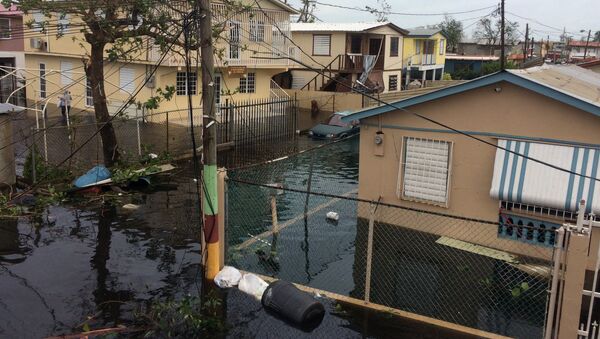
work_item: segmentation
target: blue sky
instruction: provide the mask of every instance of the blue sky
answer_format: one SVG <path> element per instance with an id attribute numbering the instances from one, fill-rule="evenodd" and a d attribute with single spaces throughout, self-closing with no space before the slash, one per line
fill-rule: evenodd
<path id="1" fill-rule="evenodd" d="M 506 19 L 519 22 L 519 31 L 525 34 L 525 24 L 528 22 L 534 38 L 538 40 L 549 35 L 551 39 L 558 39 L 560 32 L 554 28 L 566 27 L 567 31 L 579 39 L 583 34 L 580 30 L 592 30 L 592 32 L 600 30 L 600 0 L 505 0 Z M 387 0 L 394 12 L 421 13 L 432 13 L 459 12 L 497 5 L 500 1 L 488 0 L 469 1 L 465 0 L 429 0 L 425 1 Z M 330 7 L 318 4 L 315 14 L 319 19 L 328 22 L 370 22 L 375 21 L 375 17 L 369 13 Z M 444 16 L 416 16 L 390 15 L 389 19 L 400 27 L 407 28 L 435 24 L 442 20 Z M 475 12 L 453 15 L 455 19 L 463 21 L 463 26 L 467 27 L 466 34 L 469 38 L 479 18 L 490 13 L 492 8 Z M 368 6 L 379 8 L 376 0 L 316 0 L 319 2 L 344 6 L 364 8 Z M 288 0 L 291 4 L 299 7 L 300 0 Z M 528 18 L 533 20 L 525 20 L 514 15 Z"/>

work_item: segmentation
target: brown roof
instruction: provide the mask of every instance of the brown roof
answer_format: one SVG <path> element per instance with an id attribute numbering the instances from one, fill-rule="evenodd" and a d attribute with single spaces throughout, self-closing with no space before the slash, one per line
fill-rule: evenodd
<path id="1" fill-rule="evenodd" d="M 568 45 L 570 46 L 577 47 L 585 47 L 587 42 L 588 41 L 581 41 L 573 40 L 575 41 L 570 41 Z M 596 48 L 600 47 L 600 42 L 589 41 L 588 46 L 589 47 L 596 47 Z"/>
<path id="2" fill-rule="evenodd" d="M 600 65 L 600 59 L 596 59 L 594 60 L 583 62 L 578 64 L 578 66 L 585 68 L 587 68 Z"/>

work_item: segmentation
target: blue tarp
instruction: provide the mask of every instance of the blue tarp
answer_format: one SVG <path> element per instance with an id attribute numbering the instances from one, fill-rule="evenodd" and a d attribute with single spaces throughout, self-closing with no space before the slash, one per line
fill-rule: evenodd
<path id="1" fill-rule="evenodd" d="M 96 166 L 90 170 L 85 174 L 76 179 L 74 183 L 75 186 L 80 188 L 83 187 L 88 186 L 97 182 L 111 178 L 111 173 L 106 167 L 102 166 Z"/>

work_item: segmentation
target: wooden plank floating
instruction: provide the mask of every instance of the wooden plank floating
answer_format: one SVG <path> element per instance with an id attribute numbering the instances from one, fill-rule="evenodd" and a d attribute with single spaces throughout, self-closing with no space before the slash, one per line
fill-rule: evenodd
<path id="1" fill-rule="evenodd" d="M 512 338 L 505 336 L 445 321 L 393 308 L 378 304 L 369 302 L 335 293 L 299 284 L 293 283 L 296 287 L 308 293 L 317 294 L 331 299 L 380 312 L 384 312 L 414 321 L 447 329 L 462 334 L 484 338 L 497 339 L 507 339 Z M 241 271 L 242 274 L 249 273 L 255 274 L 267 282 L 272 282 L 279 279 L 251 272 Z"/>

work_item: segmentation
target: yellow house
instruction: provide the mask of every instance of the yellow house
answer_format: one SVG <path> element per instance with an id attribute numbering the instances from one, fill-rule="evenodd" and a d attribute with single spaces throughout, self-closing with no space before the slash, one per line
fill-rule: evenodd
<path id="1" fill-rule="evenodd" d="M 292 38 L 304 53 L 297 53 L 301 62 L 292 69 L 289 87 L 297 89 L 322 90 L 327 91 L 348 92 L 351 86 L 378 92 L 392 92 L 400 90 L 400 81 L 402 74 L 403 39 L 407 31 L 391 23 L 382 22 L 372 23 L 320 23 L 292 23 L 291 28 Z M 341 85 L 337 82 L 330 79 L 329 76 L 347 85 Z M 329 77 L 321 76 L 316 70 L 323 72 Z"/>
<path id="2" fill-rule="evenodd" d="M 404 84 L 407 85 L 414 79 L 420 80 L 423 86 L 426 80 L 439 80 L 443 76 L 446 53 L 446 38 L 439 29 L 411 29 L 405 39 L 403 52 L 404 74 Z"/>
<path id="3" fill-rule="evenodd" d="M 278 0 L 260 0 L 256 2 L 248 0 L 246 4 L 253 4 L 252 9 L 241 13 L 223 15 L 225 5 L 219 1 L 212 1 L 213 24 L 225 27 L 221 39 L 217 39 L 215 51 L 215 73 L 214 86 L 220 94 L 216 96 L 217 105 L 223 104 L 227 98 L 232 101 L 287 95 L 271 80 L 274 75 L 287 71 L 292 62 L 286 58 L 272 59 L 256 59 L 255 56 L 285 56 L 289 53 L 295 53 L 293 46 L 284 36 L 289 35 L 290 17 L 297 10 Z M 68 16 L 48 16 L 34 12 L 25 17 L 24 22 L 33 22 L 33 28 L 37 33 L 25 42 L 25 71 L 27 83 L 27 97 L 30 107 L 40 110 L 46 106 L 49 116 L 60 114 L 55 108 L 59 96 L 68 90 L 72 97 L 71 112 L 93 111 L 91 94 L 84 71 L 84 60 L 89 53 L 89 46 L 85 41 L 78 26 L 81 22 L 80 18 Z M 133 101 L 124 112 L 129 115 L 139 114 L 139 107 L 136 103 L 143 103 L 167 86 L 175 86 L 176 90 L 172 101 L 162 101 L 156 112 L 179 110 L 187 108 L 186 87 L 186 75 L 183 58 L 175 53 L 169 53 L 152 76 L 152 71 L 157 65 L 162 56 L 160 49 L 150 37 L 142 37 L 144 47 L 132 53 L 131 60 L 105 61 L 105 89 L 108 99 L 109 112 L 114 113 L 126 103 Z M 193 70 L 191 87 L 194 95 L 194 106 L 199 108 L 201 100 L 201 69 Z M 58 26 L 49 33 L 43 28 L 45 22 Z M 57 31 L 63 37 L 57 38 Z M 137 95 L 132 99 L 133 94 L 139 91 Z"/>

